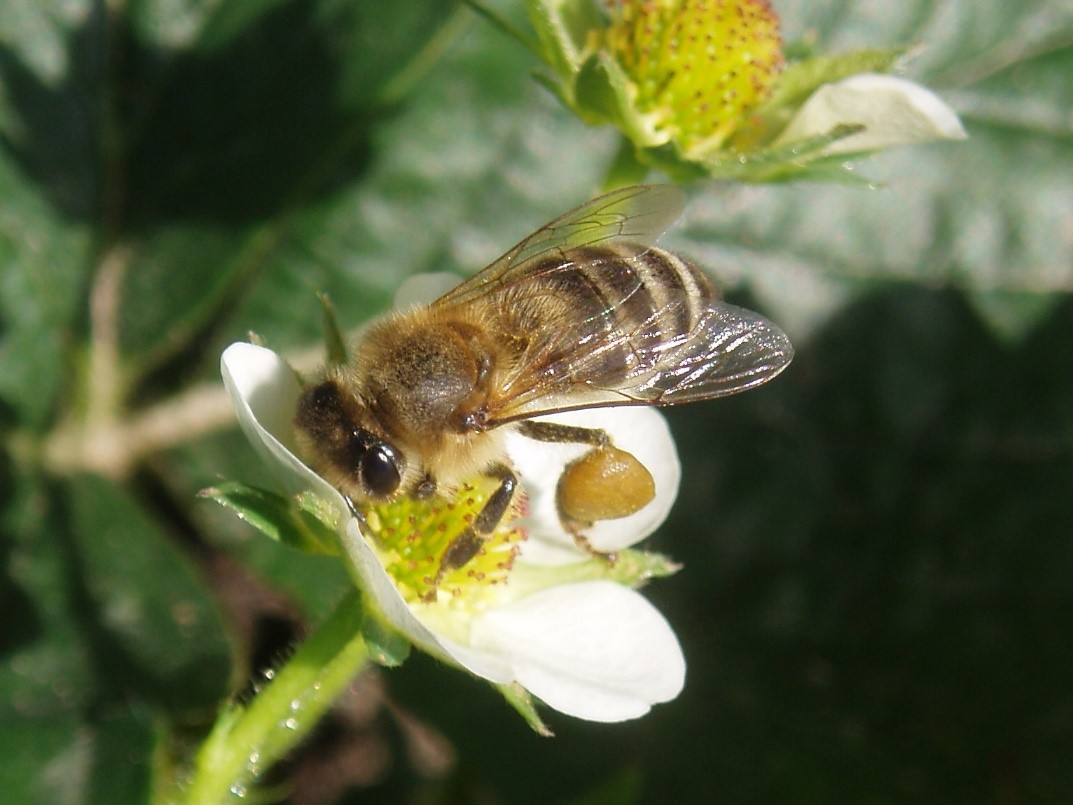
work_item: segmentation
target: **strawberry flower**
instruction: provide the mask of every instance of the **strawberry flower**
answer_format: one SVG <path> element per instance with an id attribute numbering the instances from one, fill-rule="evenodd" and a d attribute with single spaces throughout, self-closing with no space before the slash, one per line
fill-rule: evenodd
<path id="1" fill-rule="evenodd" d="M 554 509 L 555 484 L 564 466 L 585 448 L 571 445 L 546 445 L 511 434 L 507 450 L 522 482 L 527 502 L 491 536 L 479 555 L 430 589 L 422 562 L 437 561 L 441 534 L 460 530 L 487 493 L 479 482 L 436 504 L 405 499 L 369 510 L 363 521 L 353 516 L 342 495 L 298 458 L 292 421 L 301 387 L 295 372 L 274 351 L 240 342 L 225 350 L 220 367 L 241 427 L 255 449 L 273 469 L 280 491 L 295 499 L 306 499 L 311 491 L 320 503 L 319 516 L 333 528 L 340 554 L 371 608 L 383 623 L 426 652 L 517 694 L 531 693 L 559 712 L 594 721 L 612 722 L 640 717 L 654 704 L 675 698 L 684 684 L 685 663 L 678 641 L 664 617 L 634 588 L 648 578 L 673 572 L 673 566 L 660 556 L 630 549 L 662 522 L 678 490 L 679 466 L 673 442 L 662 415 L 651 409 L 607 409 L 556 415 L 555 422 L 604 427 L 618 446 L 633 452 L 652 473 L 657 497 L 634 516 L 602 523 L 588 535 L 597 550 L 622 552 L 614 564 L 583 551 L 561 527 Z"/>
<path id="2" fill-rule="evenodd" d="M 499 22 L 538 55 L 549 70 L 537 77 L 571 110 L 590 125 L 613 124 L 623 133 L 623 145 L 606 183 L 618 185 L 639 181 L 654 166 L 678 180 L 706 177 L 752 181 L 847 177 L 846 154 L 861 155 L 893 146 L 966 137 L 956 113 L 922 85 L 880 74 L 895 68 L 900 49 L 865 49 L 842 54 L 789 57 L 783 47 L 779 18 L 768 0 L 528 0 L 529 17 L 537 37 L 534 41 Z M 486 16 L 494 19 L 492 13 L 470 0 Z"/>

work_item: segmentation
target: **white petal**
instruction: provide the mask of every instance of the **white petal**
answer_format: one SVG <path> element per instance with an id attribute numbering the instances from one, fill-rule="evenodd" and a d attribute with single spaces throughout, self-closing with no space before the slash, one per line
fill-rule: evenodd
<path id="1" fill-rule="evenodd" d="M 584 533 L 597 550 L 611 552 L 632 546 L 653 532 L 665 519 L 677 495 L 681 470 L 673 438 L 663 416 L 654 409 L 642 407 L 624 407 L 585 410 L 547 416 L 537 420 L 607 430 L 615 445 L 634 455 L 652 474 L 656 491 L 654 500 L 638 512 L 628 517 L 597 522 Z M 560 523 L 556 506 L 556 486 L 566 464 L 582 455 L 589 448 L 579 445 L 536 442 L 513 432 L 507 435 L 507 449 L 529 499 L 530 513 L 526 521 L 531 537 L 523 544 L 522 555 L 526 561 L 543 564 L 560 564 L 586 558 L 576 547 L 573 539 Z"/>
<path id="2" fill-rule="evenodd" d="M 341 514 L 346 512 L 345 504 L 338 493 L 297 458 L 294 452 L 293 419 L 301 389 L 293 369 L 275 353 L 265 348 L 246 343 L 234 343 L 226 349 L 221 358 L 221 374 L 240 425 L 251 444 L 274 472 L 283 489 L 290 494 L 312 489 L 335 505 Z"/>
<path id="3" fill-rule="evenodd" d="M 492 652 L 471 649 L 436 634 L 422 623 L 399 593 L 393 581 L 384 569 L 375 553 L 361 533 L 356 520 L 350 518 L 344 538 L 344 547 L 358 577 L 367 602 L 373 602 L 387 619 L 411 641 L 432 655 L 465 668 L 476 675 L 497 683 L 505 683 L 513 680 L 512 672 L 504 660 Z"/>
<path id="4" fill-rule="evenodd" d="M 477 618 L 472 627 L 472 645 L 506 656 L 519 683 L 558 712 L 594 721 L 613 722 L 639 717 L 647 712 L 652 704 L 667 701 L 678 695 L 684 685 L 685 661 L 674 632 L 660 613 L 637 592 L 609 581 L 593 581 L 550 588 Z"/>
<path id="5" fill-rule="evenodd" d="M 832 144 L 826 151 L 831 154 L 871 151 L 888 147 L 944 139 L 963 139 L 967 136 L 957 115 L 949 106 L 928 89 L 905 79 L 883 74 L 859 74 L 821 87 L 808 99 L 776 141 L 775 146 L 829 133 L 836 126 L 844 124 L 865 125 L 863 131 Z"/>
<path id="6" fill-rule="evenodd" d="M 334 505 L 346 529 L 340 536 L 353 573 L 357 576 L 367 601 L 375 605 L 398 630 L 427 651 L 443 659 L 453 661 L 478 675 L 496 682 L 512 681 L 511 671 L 502 660 L 485 652 L 472 650 L 436 636 L 416 618 L 363 536 L 340 494 L 296 457 L 292 449 L 294 442 L 293 418 L 300 392 L 296 377 L 290 366 L 271 350 L 245 343 L 236 343 L 226 349 L 221 360 L 221 372 L 241 426 L 253 446 L 273 470 L 287 494 L 294 494 L 312 489 L 321 497 Z"/>

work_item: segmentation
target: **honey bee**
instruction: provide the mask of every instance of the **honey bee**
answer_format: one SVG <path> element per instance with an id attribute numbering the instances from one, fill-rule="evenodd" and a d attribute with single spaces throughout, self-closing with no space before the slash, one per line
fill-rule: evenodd
<path id="1" fill-rule="evenodd" d="M 757 386 L 776 376 L 790 361 L 794 351 L 785 333 L 760 315 L 719 301 L 705 273 L 684 259 L 652 245 L 681 213 L 685 197 L 677 188 L 653 185 L 628 187 L 597 198 L 540 228 L 482 271 L 428 305 L 393 314 L 367 327 L 346 364 L 333 367 L 301 396 L 294 419 L 300 442 L 316 469 L 345 496 L 358 517 L 364 506 L 402 495 L 423 499 L 480 474 L 498 483 L 467 530 L 453 542 L 441 561 L 440 575 L 467 563 L 508 512 L 519 484 L 504 452 L 504 433 L 511 428 L 534 440 L 587 445 L 590 449 L 563 471 L 556 492 L 562 524 L 584 545 L 584 528 L 595 521 L 624 517 L 644 507 L 655 495 L 651 475 L 636 458 L 615 446 L 605 431 L 532 420 L 546 414 L 593 407 L 635 405 L 663 406 L 724 396 Z"/>

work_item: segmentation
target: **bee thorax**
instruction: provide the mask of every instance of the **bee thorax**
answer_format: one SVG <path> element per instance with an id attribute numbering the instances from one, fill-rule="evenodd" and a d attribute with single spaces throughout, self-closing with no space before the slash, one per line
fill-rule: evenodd
<path id="1" fill-rule="evenodd" d="M 486 374 L 487 355 L 475 342 L 474 334 L 458 323 L 448 322 L 415 330 L 400 337 L 394 332 L 390 338 L 373 339 L 366 365 L 372 367 L 364 382 L 363 395 L 388 430 L 418 440 L 439 439 L 445 431 L 457 430 L 471 431 L 480 429 L 483 419 L 477 410 L 485 395 L 477 386 Z"/>

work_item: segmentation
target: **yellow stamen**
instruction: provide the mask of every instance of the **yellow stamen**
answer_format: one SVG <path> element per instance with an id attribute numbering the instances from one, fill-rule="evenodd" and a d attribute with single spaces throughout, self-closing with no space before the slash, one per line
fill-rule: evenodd
<path id="1" fill-rule="evenodd" d="M 366 534 L 378 552 L 387 572 L 394 580 L 404 599 L 412 603 L 438 600 L 443 603 L 459 602 L 469 608 L 479 607 L 486 594 L 506 582 L 520 546 L 526 535 L 522 529 L 511 526 L 516 514 L 510 511 L 498 529 L 486 539 L 476 555 L 461 567 L 440 574 L 441 564 L 445 553 L 479 513 L 495 487 L 494 480 L 481 478 L 464 486 L 448 497 L 437 496 L 427 500 L 415 500 L 403 497 L 391 502 L 371 507 L 365 513 L 367 523 Z"/>

